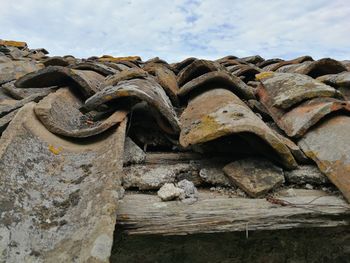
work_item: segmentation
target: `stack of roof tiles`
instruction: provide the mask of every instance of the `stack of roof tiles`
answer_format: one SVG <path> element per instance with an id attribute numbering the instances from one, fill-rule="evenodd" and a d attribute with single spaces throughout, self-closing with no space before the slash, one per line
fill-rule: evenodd
<path id="1" fill-rule="evenodd" d="M 111 245 L 115 218 L 116 199 L 122 192 L 123 149 L 126 136 L 145 151 L 196 152 L 205 155 L 226 157 L 232 161 L 259 156 L 286 170 L 292 170 L 303 164 L 314 162 L 318 167 L 343 194 L 350 202 L 350 142 L 348 133 L 350 129 L 350 61 L 339 61 L 327 58 L 314 61 L 309 55 L 286 61 L 279 59 L 264 59 L 259 56 L 240 58 L 229 56 L 213 61 L 191 58 L 172 64 L 158 58 L 142 61 L 140 57 L 117 57 L 107 56 L 78 59 L 71 56 L 49 57 L 45 49 L 29 49 L 24 42 L 0 41 L 0 130 L 2 134 L 0 141 L 0 188 L 2 209 L 0 218 L 2 238 L 0 244 L 20 243 L 4 252 L 13 262 L 33 258 L 58 258 L 70 261 L 72 254 L 61 252 L 66 249 L 73 251 L 79 259 L 100 262 L 108 261 L 108 253 L 100 247 Z M 223 170 L 231 181 L 253 197 L 261 194 L 246 186 L 239 178 L 250 175 L 235 175 L 236 166 L 222 165 Z M 95 238 L 82 241 L 85 235 L 91 235 Z M 272 180 L 270 190 L 276 186 Z"/>

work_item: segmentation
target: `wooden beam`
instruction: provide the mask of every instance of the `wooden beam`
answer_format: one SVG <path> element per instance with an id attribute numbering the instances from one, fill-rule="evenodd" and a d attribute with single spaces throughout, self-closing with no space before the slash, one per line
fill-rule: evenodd
<path id="1" fill-rule="evenodd" d="M 180 235 L 200 233 L 230 232 L 237 231 L 271 230 L 297 228 L 326 227 L 343 226 L 350 225 L 350 206 L 341 197 L 329 195 L 324 192 L 316 190 L 302 190 L 294 189 L 295 197 L 289 197 L 282 192 L 273 200 L 230 197 L 226 195 L 211 192 L 207 190 L 200 190 L 198 201 L 191 205 L 183 203 L 179 201 L 163 202 L 155 195 L 135 193 L 128 193 L 120 202 L 117 213 L 117 227 L 127 234 L 134 235 L 138 234 L 153 235 Z"/>

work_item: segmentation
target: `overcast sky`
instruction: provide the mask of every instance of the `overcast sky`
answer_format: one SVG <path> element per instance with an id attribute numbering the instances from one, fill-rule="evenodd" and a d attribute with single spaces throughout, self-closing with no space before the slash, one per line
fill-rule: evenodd
<path id="1" fill-rule="evenodd" d="M 245 56 L 258 54 L 266 58 L 279 57 L 288 59 L 307 54 L 315 58 L 328 57 L 339 59 L 350 59 L 350 2 L 346 0 L 268 0 L 264 1 L 240 0 L 124 0 L 1 0 L 0 11 L 0 38 L 26 41 L 31 48 L 45 47 L 53 55 L 62 55 L 71 54 L 78 57 L 107 54 L 116 56 L 139 55 L 145 60 L 154 56 L 158 56 L 171 62 L 178 61 L 190 56 L 212 59 L 228 55 Z"/>

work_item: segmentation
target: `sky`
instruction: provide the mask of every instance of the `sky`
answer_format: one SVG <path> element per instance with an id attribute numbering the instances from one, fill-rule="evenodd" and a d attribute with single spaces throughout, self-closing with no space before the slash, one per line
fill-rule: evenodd
<path id="1" fill-rule="evenodd" d="M 258 54 L 266 59 L 275 57 L 290 59 L 303 55 L 310 55 L 315 59 L 330 57 L 342 60 L 350 58 L 350 2 L 346 0 L 254 0 L 137 0 L 1 0 L 0 11 L 0 39 L 26 41 L 30 48 L 46 48 L 52 55 L 73 55 L 81 58 L 106 54 L 116 56 L 139 55 L 144 60 L 157 56 L 170 62 L 175 62 L 191 56 L 207 59 L 215 59 L 228 55 L 242 57 Z"/>

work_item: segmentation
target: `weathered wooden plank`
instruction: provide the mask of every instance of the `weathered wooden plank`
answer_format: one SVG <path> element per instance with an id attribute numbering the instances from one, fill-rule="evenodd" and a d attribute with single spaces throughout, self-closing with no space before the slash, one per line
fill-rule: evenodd
<path id="1" fill-rule="evenodd" d="M 191 152 L 180 152 L 176 153 L 170 152 L 155 152 L 153 153 L 147 153 L 146 156 L 145 163 L 148 164 L 176 164 L 180 162 L 188 162 L 194 160 L 198 160 L 203 159 L 203 156 L 199 154 Z"/>
<path id="2" fill-rule="evenodd" d="M 199 233 L 229 232 L 236 231 L 265 230 L 272 230 L 305 227 L 325 227 L 350 225 L 350 206 L 341 197 L 328 195 L 324 192 L 315 190 L 301 190 L 293 189 L 297 196 L 289 197 L 281 193 L 277 198 L 287 205 L 282 205 L 270 202 L 265 199 L 231 198 L 224 195 L 203 190 L 199 191 L 199 201 L 191 205 L 185 204 L 178 201 L 162 202 L 157 196 L 137 193 L 128 193 L 120 203 L 117 212 L 117 225 L 125 232 L 130 235 L 141 234 L 179 235 Z"/>

